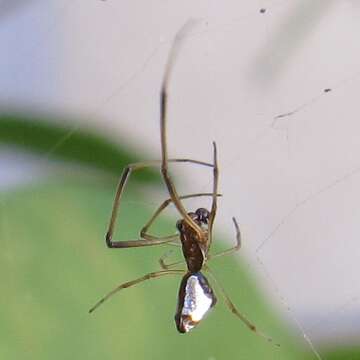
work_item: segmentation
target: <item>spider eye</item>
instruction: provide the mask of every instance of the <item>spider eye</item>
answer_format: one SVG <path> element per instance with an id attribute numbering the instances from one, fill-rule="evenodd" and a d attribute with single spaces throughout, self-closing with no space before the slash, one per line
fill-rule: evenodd
<path id="1" fill-rule="evenodd" d="M 183 220 L 178 220 L 176 223 L 176 228 L 181 232 L 182 232 L 183 224 Z"/>
<path id="2" fill-rule="evenodd" d="M 198 218 L 199 221 L 203 223 L 207 224 L 210 214 L 208 210 L 204 208 L 200 208 L 196 210 L 196 214 Z"/>

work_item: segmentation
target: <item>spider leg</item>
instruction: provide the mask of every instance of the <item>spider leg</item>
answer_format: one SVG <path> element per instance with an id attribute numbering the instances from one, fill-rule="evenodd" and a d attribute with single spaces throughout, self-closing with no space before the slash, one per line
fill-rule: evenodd
<path id="1" fill-rule="evenodd" d="M 161 204 L 150 219 L 145 225 L 142 229 L 140 233 L 141 237 L 145 239 L 152 240 L 156 239 L 156 237 L 147 233 L 149 228 L 160 214 L 169 204 L 173 202 L 172 198 L 168 198 Z M 211 193 L 196 193 L 194 194 L 184 195 L 179 197 L 180 200 L 198 197 L 213 196 L 213 194 Z M 216 196 L 223 196 L 220 194 L 216 194 Z"/>
<path id="2" fill-rule="evenodd" d="M 212 279 L 213 279 L 217 286 L 220 290 L 227 306 L 229 310 L 245 324 L 249 330 L 262 337 L 267 341 L 273 343 L 273 339 L 265 334 L 258 330 L 255 324 L 254 324 L 244 315 L 239 311 L 225 291 L 223 287 L 221 285 L 216 279 L 214 275 L 208 266 L 205 267 L 208 271 Z M 280 346 L 279 344 L 275 343 L 273 345 Z"/>
<path id="3" fill-rule="evenodd" d="M 160 161 L 151 161 L 147 162 L 141 162 L 128 165 L 123 171 L 118 184 L 113 205 L 110 221 L 106 235 L 106 243 L 109 248 L 123 248 L 145 246 L 156 245 L 165 243 L 177 239 L 173 235 L 162 238 L 151 238 L 138 240 L 128 241 L 112 241 L 113 234 L 116 222 L 119 207 L 122 195 L 126 184 L 128 180 L 130 175 L 133 171 L 142 169 L 147 167 L 158 166 L 160 165 Z M 212 164 L 196 160 L 188 159 L 169 159 L 168 162 L 175 162 L 190 163 L 205 166 L 211 167 L 214 165 Z"/>
<path id="4" fill-rule="evenodd" d="M 237 222 L 235 218 L 233 217 L 232 219 L 235 227 L 236 235 L 236 244 L 232 247 L 228 249 L 218 253 L 211 255 L 209 255 L 208 259 L 209 261 L 215 258 L 227 255 L 229 255 L 235 252 L 240 250 L 241 246 L 241 236 L 240 229 Z"/>
<path id="5" fill-rule="evenodd" d="M 157 278 L 168 275 L 173 274 L 182 274 L 185 272 L 182 270 L 164 270 L 162 271 L 152 272 L 134 280 L 123 283 L 119 285 L 107 294 L 96 303 L 89 311 L 89 313 L 91 313 L 95 310 L 107 300 L 122 289 L 128 288 L 144 281 Z"/>
<path id="6" fill-rule="evenodd" d="M 182 260 L 178 261 L 168 264 L 165 263 L 165 258 L 166 258 L 174 251 L 172 250 L 165 252 L 159 259 L 159 262 L 160 266 L 163 270 L 167 270 L 176 265 L 178 265 L 183 263 L 186 261 Z"/>
<path id="7" fill-rule="evenodd" d="M 170 244 L 174 241 L 179 239 L 178 235 L 169 235 L 171 236 L 167 236 L 149 239 L 128 240 L 126 241 L 114 241 L 108 242 L 107 240 L 107 246 L 110 248 L 128 248 L 137 247 L 150 246 L 164 244 Z"/>
<path id="8" fill-rule="evenodd" d="M 194 21 L 190 21 L 185 24 L 177 34 L 172 45 L 167 62 L 161 89 L 160 100 L 160 122 L 161 144 L 161 153 L 162 157 L 161 164 L 161 172 L 170 196 L 179 213 L 187 223 L 197 234 L 199 239 L 202 237 L 202 233 L 201 229 L 188 214 L 181 201 L 168 171 L 168 164 L 169 160 L 168 157 L 166 133 L 168 94 L 168 85 L 172 72 L 173 67 L 177 58 L 177 55 L 183 43 L 183 39 L 190 28 L 194 25 Z"/>
<path id="9" fill-rule="evenodd" d="M 217 147 L 215 142 L 213 142 L 213 186 L 212 205 L 209 218 L 209 228 L 208 243 L 208 247 L 209 249 L 211 244 L 212 238 L 212 231 L 215 218 L 217 210 L 217 196 L 216 196 L 218 189 L 218 182 L 219 174 L 217 156 Z"/>

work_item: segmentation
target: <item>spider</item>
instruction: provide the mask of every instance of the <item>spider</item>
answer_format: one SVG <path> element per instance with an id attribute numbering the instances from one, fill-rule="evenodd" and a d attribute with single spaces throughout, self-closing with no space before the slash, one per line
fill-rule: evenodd
<path id="1" fill-rule="evenodd" d="M 211 259 L 238 251 L 241 246 L 241 239 L 240 230 L 236 219 L 232 218 L 236 234 L 236 244 L 229 249 L 213 255 L 209 254 L 212 240 L 213 226 L 217 211 L 217 198 L 222 195 L 218 193 L 218 181 L 219 173 L 216 142 L 213 142 L 213 162 L 209 163 L 191 159 L 168 159 L 166 131 L 167 115 L 168 83 L 175 60 L 185 34 L 193 24 L 192 20 L 183 26 L 175 37 L 167 62 L 160 95 L 160 108 L 161 160 L 130 164 L 123 171 L 117 188 L 106 238 L 106 245 L 110 248 L 124 248 L 150 246 L 165 244 L 172 244 L 180 242 L 187 267 L 187 271 L 172 268 L 179 263 L 166 264 L 163 257 L 159 260 L 162 270 L 149 273 L 137 279 L 123 283 L 118 286 L 97 302 L 89 311 L 91 313 L 114 294 L 121 290 L 135 285 L 144 281 L 173 274 L 182 274 L 183 278 L 180 284 L 175 320 L 177 330 L 181 333 L 187 333 L 197 325 L 217 302 L 215 294 L 209 282 L 203 273 L 202 268 L 207 271 L 222 293 L 228 308 L 253 332 L 271 342 L 273 340 L 258 330 L 255 325 L 239 312 L 222 287 L 215 279 L 207 263 Z M 131 172 L 153 166 L 160 166 L 161 174 L 168 191 L 170 197 L 162 203 L 140 232 L 141 240 L 117 241 L 112 240 L 120 202 L 124 189 Z M 211 193 L 197 193 L 186 195 L 179 195 L 168 170 L 168 163 L 189 163 L 211 168 L 213 172 L 213 187 Z M 149 234 L 148 230 L 158 216 L 170 203 L 174 204 L 181 217 L 177 222 L 176 226 L 178 234 L 160 237 Z M 183 205 L 183 200 L 196 197 L 211 197 L 212 202 L 210 211 L 204 208 L 199 208 L 194 212 L 188 212 Z"/>

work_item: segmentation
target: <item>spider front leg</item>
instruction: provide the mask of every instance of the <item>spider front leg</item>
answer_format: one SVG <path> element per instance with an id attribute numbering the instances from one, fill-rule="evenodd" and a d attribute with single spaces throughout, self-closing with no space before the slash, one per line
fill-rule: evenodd
<path id="1" fill-rule="evenodd" d="M 113 205 L 110 221 L 106 235 L 106 243 L 109 248 L 124 248 L 157 245 L 173 241 L 178 237 L 176 236 L 171 236 L 160 238 L 150 237 L 142 239 L 137 240 L 123 241 L 113 241 L 112 239 L 122 195 L 126 184 L 132 171 L 139 170 L 148 167 L 159 166 L 161 161 L 149 161 L 147 162 L 141 162 L 128 165 L 123 171 L 118 184 L 116 193 Z M 214 165 L 212 164 L 196 160 L 188 159 L 169 159 L 168 162 L 174 162 L 191 163 L 204 166 L 211 167 Z"/>
<path id="2" fill-rule="evenodd" d="M 160 99 L 160 126 L 161 148 L 161 173 L 165 184 L 172 200 L 179 213 L 189 226 L 196 232 L 198 237 L 201 238 L 202 232 L 200 227 L 188 214 L 178 194 L 174 183 L 168 171 L 168 164 L 171 160 L 168 158 L 167 139 L 166 137 L 168 95 L 168 87 L 170 78 L 172 74 L 173 67 L 177 58 L 177 55 L 183 43 L 183 39 L 190 28 L 194 25 L 195 21 L 188 21 L 177 34 L 172 45 L 165 68 L 165 70 L 161 88 Z"/>
<path id="3" fill-rule="evenodd" d="M 173 202 L 171 198 L 168 198 L 161 204 L 150 219 L 142 229 L 141 232 L 141 237 L 150 241 L 154 240 L 159 238 L 155 236 L 148 233 L 148 230 L 162 211 L 164 211 L 167 206 Z M 196 193 L 187 195 L 179 196 L 179 199 L 183 200 L 198 197 L 213 197 L 213 193 Z M 164 261 L 165 257 L 169 254 L 167 253 L 158 260 L 162 269 L 168 269 L 174 265 L 182 263 L 184 261 L 181 261 L 167 265 Z M 216 197 L 221 197 L 223 194 L 216 194 Z M 174 235 L 178 240 L 178 235 Z M 172 236 L 168 236 L 169 239 Z M 178 245 L 174 243 L 173 245 Z"/>
<path id="4" fill-rule="evenodd" d="M 216 215 L 217 209 L 217 197 L 216 195 L 218 191 L 219 172 L 217 154 L 217 148 L 216 143 L 217 142 L 213 141 L 213 188 L 212 205 L 210 213 L 209 222 L 209 242 L 210 240 L 209 247 L 210 245 L 213 226 Z"/>
<path id="5" fill-rule="evenodd" d="M 156 239 L 158 238 L 153 235 L 148 234 L 148 230 L 162 211 L 163 211 L 174 201 L 170 198 L 168 198 L 161 204 L 150 219 L 145 225 L 142 229 L 140 233 L 141 237 L 145 239 L 152 240 Z M 208 197 L 213 196 L 213 193 L 194 193 L 196 194 L 191 194 L 187 195 L 179 196 L 179 199 L 183 200 L 198 197 Z M 216 194 L 217 197 L 223 196 L 220 194 Z"/>
<path id="6" fill-rule="evenodd" d="M 230 255 L 237 251 L 239 251 L 241 247 L 241 236 L 240 229 L 236 220 L 234 216 L 232 219 L 235 227 L 236 235 L 236 244 L 232 247 L 228 249 L 218 253 L 211 255 L 209 255 L 208 260 L 212 260 L 212 259 L 227 255 Z"/>

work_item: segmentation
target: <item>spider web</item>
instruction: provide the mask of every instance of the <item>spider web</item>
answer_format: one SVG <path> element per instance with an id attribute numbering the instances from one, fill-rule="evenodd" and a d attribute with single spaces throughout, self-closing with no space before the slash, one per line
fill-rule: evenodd
<path id="1" fill-rule="evenodd" d="M 57 111 L 66 114 L 79 114 L 85 121 L 71 125 L 72 130 L 50 149 L 44 160 L 51 161 L 51 154 L 82 126 L 95 126 L 116 141 L 116 133 L 133 138 L 135 144 L 154 154 L 159 154 L 158 113 L 158 93 L 168 50 L 175 33 L 189 17 L 202 18 L 201 25 L 190 37 L 181 53 L 170 88 L 169 140 L 171 155 L 209 159 L 212 138 L 217 141 L 220 153 L 222 200 L 218 227 L 231 229 L 230 220 L 233 215 L 237 217 L 243 232 L 245 252 L 251 264 L 257 271 L 274 302 L 287 309 L 290 319 L 319 359 L 317 346 L 336 341 L 349 341 L 360 332 L 350 320 L 359 313 L 358 265 L 358 182 L 360 174 L 357 91 L 360 80 L 360 48 L 357 40 L 359 7 L 355 1 L 250 1 L 224 4 L 220 10 L 214 1 L 198 1 L 169 6 L 160 2 L 145 4 L 139 13 L 138 4 L 109 1 L 62 0 L 55 4 L 43 1 L 3 1 L 3 37 L 9 43 L 9 57 L 1 60 L 7 72 L 2 74 L 2 102 L 8 106 Z M 183 189 L 208 189 L 209 184 L 200 171 L 190 169 Z M 126 8 L 126 17 L 118 17 Z"/>

